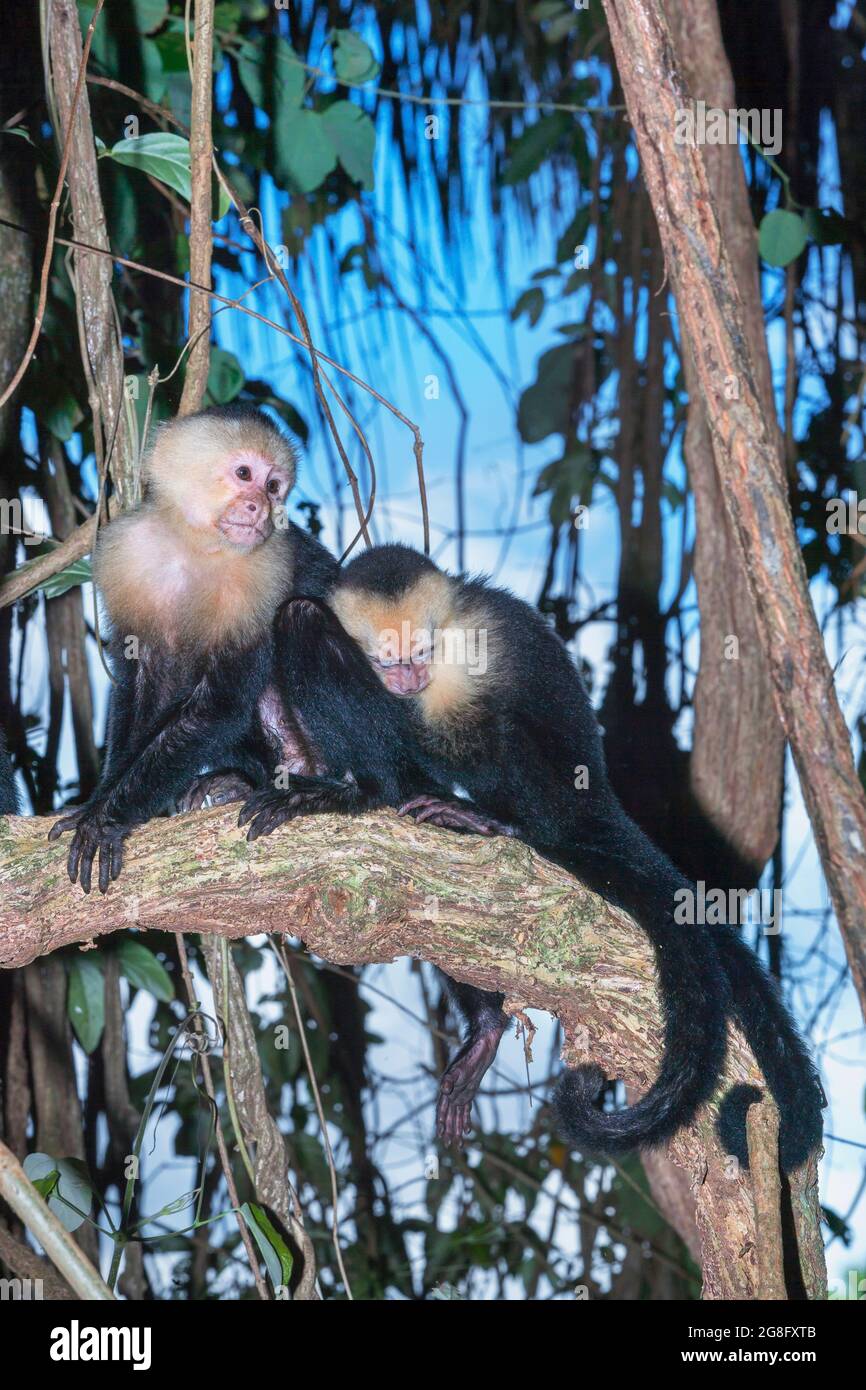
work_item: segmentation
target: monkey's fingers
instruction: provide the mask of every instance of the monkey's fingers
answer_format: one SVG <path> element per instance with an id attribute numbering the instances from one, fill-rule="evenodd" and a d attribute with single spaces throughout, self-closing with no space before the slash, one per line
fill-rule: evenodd
<path id="1" fill-rule="evenodd" d="M 89 834 L 82 828 L 76 834 L 69 858 L 69 875 L 71 882 L 75 883 L 77 877 L 83 892 L 89 895 L 91 888 L 93 861 L 97 851 L 97 844 Z"/>
<path id="2" fill-rule="evenodd" d="M 437 1104 L 436 1127 L 438 1137 L 446 1147 L 463 1148 L 465 1137 L 471 1133 L 471 1101 L 458 1100 L 450 1093 L 443 1090 L 440 1093 Z"/>
<path id="3" fill-rule="evenodd" d="M 49 832 L 47 837 L 49 841 L 56 841 L 64 831 L 74 829 L 78 824 L 84 812 L 84 808 L 80 808 L 75 811 L 64 816 L 56 821 Z"/>
<path id="4" fill-rule="evenodd" d="M 238 817 L 239 828 L 249 824 L 247 839 L 250 843 L 263 835 L 268 835 L 299 813 L 300 808 L 298 799 L 294 794 L 283 791 L 260 792 L 247 800 Z"/>
<path id="5" fill-rule="evenodd" d="M 239 828 L 242 828 L 255 817 L 265 808 L 273 794 L 268 792 L 260 792 L 248 798 L 240 810 L 237 823 Z"/>
<path id="6" fill-rule="evenodd" d="M 430 803 L 412 814 L 416 823 L 432 823 L 443 828 L 491 837 L 496 836 L 513 836 L 515 832 L 514 828 L 459 803 L 443 801 L 439 803 Z"/>
<path id="7" fill-rule="evenodd" d="M 99 845 L 99 890 L 103 895 L 108 891 L 109 883 L 117 880 L 121 871 L 123 859 L 123 848 L 125 836 L 124 831 L 114 830 L 104 834 Z"/>
<path id="8" fill-rule="evenodd" d="M 422 794 L 402 804 L 398 809 L 398 815 L 402 816 L 407 814 L 411 815 L 417 810 L 430 805 L 442 805 L 441 799 L 427 794 Z"/>

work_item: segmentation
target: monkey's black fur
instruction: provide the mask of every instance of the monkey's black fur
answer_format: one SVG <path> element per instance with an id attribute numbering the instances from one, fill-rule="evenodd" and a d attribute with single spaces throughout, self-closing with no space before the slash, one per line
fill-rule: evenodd
<path id="1" fill-rule="evenodd" d="M 781 1112 L 780 1157 L 785 1170 L 798 1165 L 820 1140 L 823 1094 L 814 1067 L 773 982 L 732 926 L 681 925 L 673 919 L 677 892 L 696 891 L 621 808 L 607 779 L 599 727 L 583 684 L 563 644 L 532 607 L 479 578 L 458 581 L 460 605 L 486 613 L 488 627 L 508 644 L 494 657 L 506 667 L 506 680 L 480 676 L 483 714 L 473 717 L 471 741 L 464 737 L 458 760 L 449 763 L 417 714 L 417 701 L 390 696 L 372 672 L 369 663 L 332 615 L 326 620 L 319 605 L 292 606 L 291 640 L 281 657 L 298 676 L 292 693 L 304 722 L 316 726 L 316 742 L 333 750 L 328 769 L 335 778 L 350 772 L 359 791 L 334 809 L 362 809 L 365 804 L 399 804 L 407 790 L 401 769 L 448 789 L 459 783 L 480 810 L 515 827 L 520 837 L 634 916 L 654 944 L 665 1016 L 665 1047 L 659 1079 L 636 1105 L 608 1114 L 595 1108 L 604 1077 L 594 1067 L 566 1072 L 556 1100 L 569 1139 L 584 1151 L 611 1155 L 664 1142 L 714 1091 L 724 1059 L 727 1016 L 733 1011 L 745 1032 Z M 363 553 L 340 574 L 339 586 L 396 598 L 436 566 L 405 546 L 387 545 Z M 451 996 L 466 1015 L 470 1033 L 460 1055 L 486 1045 L 488 1066 L 505 1023 L 500 997 L 452 983 Z M 730 1106 L 723 1114 L 721 1136 L 728 1150 L 747 1163 L 741 1119 Z M 573 768 L 588 769 L 586 790 L 575 790 Z"/>
<path id="2" fill-rule="evenodd" d="M 8 752 L 4 733 L 0 728 L 0 814 L 17 814 L 19 807 L 17 791 L 11 762 Z"/>

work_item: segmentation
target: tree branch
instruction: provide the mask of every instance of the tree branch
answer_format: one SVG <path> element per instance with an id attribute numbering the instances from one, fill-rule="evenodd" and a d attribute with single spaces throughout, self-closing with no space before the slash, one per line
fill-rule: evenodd
<path id="1" fill-rule="evenodd" d="M 0 818 L 0 967 L 19 967 L 55 949 L 127 928 L 212 933 L 234 938 L 270 930 L 300 936 L 315 953 L 336 964 L 386 962 L 408 954 L 434 963 L 458 979 L 504 992 L 511 1008 L 540 1008 L 560 1016 L 570 1036 L 579 1020 L 592 1059 L 642 1093 L 652 1083 L 659 1062 L 662 1031 L 652 952 L 643 933 L 624 915 L 518 841 L 458 836 L 384 812 L 359 818 L 309 817 L 276 836 L 249 844 L 234 827 L 235 812 L 219 809 L 153 822 L 129 837 L 123 879 L 104 896 L 85 896 L 68 884 L 64 845 L 48 845 L 46 818 Z M 715 1138 L 715 1107 L 709 1106 L 670 1145 L 670 1155 L 690 1173 L 701 1240 L 706 1296 L 753 1299 L 758 1281 L 753 1199 L 748 1175 L 733 1173 Z M 818 1217 L 815 1159 L 792 1177 L 792 1192 L 802 1217 L 800 1258 L 810 1297 L 822 1297 L 822 1259 Z M 732 1032 L 724 1086 L 762 1080 L 741 1037 Z M 580 1060 L 572 1044 L 569 1059 Z"/>

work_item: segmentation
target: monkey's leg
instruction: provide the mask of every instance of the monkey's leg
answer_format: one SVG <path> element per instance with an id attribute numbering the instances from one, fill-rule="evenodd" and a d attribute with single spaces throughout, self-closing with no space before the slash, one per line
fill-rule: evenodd
<path id="1" fill-rule="evenodd" d="M 464 1138 L 471 1130 L 471 1108 L 484 1076 L 496 1057 L 500 1041 L 510 1018 L 502 1010 L 504 996 L 453 980 L 441 971 L 437 971 L 452 1004 L 468 1025 L 466 1038 L 450 1062 L 440 1081 L 436 1112 L 436 1132 L 446 1146 L 462 1147 Z"/>

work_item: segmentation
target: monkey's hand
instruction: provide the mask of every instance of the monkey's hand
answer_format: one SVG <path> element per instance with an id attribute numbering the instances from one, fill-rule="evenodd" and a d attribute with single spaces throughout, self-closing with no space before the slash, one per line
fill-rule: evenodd
<path id="1" fill-rule="evenodd" d="M 305 777 L 298 775 L 290 777 L 287 789 L 269 789 L 257 792 L 248 798 L 241 810 L 238 820 L 239 828 L 249 824 L 247 839 L 253 841 L 262 835 L 268 835 L 284 823 L 303 815 L 331 812 L 349 814 L 358 804 L 359 792 L 356 784 L 328 778 Z"/>
<path id="2" fill-rule="evenodd" d="M 48 840 L 55 841 L 67 830 L 74 831 L 67 862 L 68 874 L 73 884 L 78 880 L 84 893 L 90 893 L 94 859 L 98 858 L 98 886 L 101 893 L 106 893 L 110 882 L 117 879 L 122 868 L 124 842 L 133 827 L 109 815 L 99 801 L 91 802 L 60 818 L 49 831 Z"/>
<path id="3" fill-rule="evenodd" d="M 221 773 L 208 773 L 196 779 L 182 796 L 177 799 L 176 805 L 178 813 L 184 813 L 202 809 L 208 797 L 214 807 L 245 800 L 253 787 L 253 783 L 241 773 L 230 771 Z"/>
<path id="4" fill-rule="evenodd" d="M 468 1037 L 449 1064 L 440 1081 L 436 1112 L 436 1133 L 445 1146 L 463 1147 L 464 1139 L 471 1131 L 471 1109 L 483 1078 L 495 1058 L 503 1030 L 498 1026 L 492 1026 Z"/>
<path id="5" fill-rule="evenodd" d="M 426 794 L 414 798 L 401 806 L 398 811 L 399 816 L 408 815 L 418 823 L 431 823 L 444 828 L 487 836 L 514 836 L 517 832 L 513 827 L 475 810 L 470 803 L 457 799 L 449 800 Z"/>

